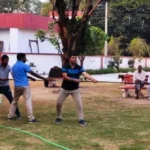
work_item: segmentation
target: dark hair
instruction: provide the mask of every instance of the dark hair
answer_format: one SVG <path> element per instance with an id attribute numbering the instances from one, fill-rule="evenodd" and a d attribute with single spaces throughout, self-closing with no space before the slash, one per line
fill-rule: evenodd
<path id="1" fill-rule="evenodd" d="M 10 59 L 9 58 L 7 55 L 3 55 L 1 58 L 2 61 L 6 59 Z"/>
<path id="2" fill-rule="evenodd" d="M 75 53 L 71 53 L 69 57 L 70 58 L 73 56 L 77 56 L 77 54 Z"/>
<path id="3" fill-rule="evenodd" d="M 24 53 L 18 53 L 17 56 L 17 60 L 20 60 L 26 56 L 26 54 Z"/>

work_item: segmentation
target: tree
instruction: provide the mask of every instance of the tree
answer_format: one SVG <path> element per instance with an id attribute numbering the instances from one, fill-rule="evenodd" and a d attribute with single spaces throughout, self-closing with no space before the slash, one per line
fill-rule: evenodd
<path id="1" fill-rule="evenodd" d="M 43 16 L 49 16 L 49 12 L 53 10 L 53 7 L 51 3 L 47 2 L 43 3 L 42 2 L 41 11 L 40 9 L 40 14 Z"/>
<path id="2" fill-rule="evenodd" d="M 0 0 L 0 13 L 10 13 L 15 11 L 16 9 L 17 11 L 18 5 L 18 0 Z"/>
<path id="3" fill-rule="evenodd" d="M 0 13 L 6 13 L 21 12 L 31 12 L 29 13 L 39 14 L 41 5 L 41 2 L 38 0 L 0 0 Z"/>
<path id="4" fill-rule="evenodd" d="M 111 38 L 108 44 L 108 54 L 112 56 L 112 60 L 110 61 L 109 62 L 108 68 L 109 67 L 114 67 L 118 70 L 116 71 L 119 71 L 121 61 L 120 58 L 120 50 L 119 46 L 120 42 L 120 38 L 116 38 L 112 37 Z"/>
<path id="5" fill-rule="evenodd" d="M 78 47 L 79 50 L 77 54 L 80 61 L 81 66 L 83 66 L 83 62 L 85 58 L 86 55 L 93 55 L 102 54 L 102 50 L 104 46 L 104 43 L 107 38 L 107 36 L 100 28 L 88 25 L 87 29 L 86 27 L 85 35 L 82 39 L 82 45 L 81 43 Z M 51 23 L 50 25 L 49 23 L 49 31 L 47 31 L 41 30 L 37 31 L 36 36 L 38 38 L 42 41 L 48 40 L 48 41 L 54 45 L 61 57 L 63 63 L 64 56 L 63 58 L 63 52 L 61 48 L 62 42 L 61 44 L 60 38 L 58 34 L 56 34 L 55 29 L 55 23 Z"/>
<path id="6" fill-rule="evenodd" d="M 134 38 L 131 42 L 128 48 L 128 51 L 132 53 L 133 55 L 134 56 L 140 58 L 144 56 L 148 56 L 146 55 L 150 56 L 150 48 L 145 41 L 145 40 L 138 37 L 139 38 Z"/>
<path id="7" fill-rule="evenodd" d="M 138 37 L 144 38 L 146 41 L 150 42 L 150 38 L 148 33 L 150 32 L 150 25 L 149 27 L 150 21 L 150 1 L 148 0 L 127 0 L 119 1 L 121 0 L 116 0 L 116 3 L 115 1 L 111 1 L 109 7 L 109 34 L 114 36 L 116 37 L 120 36 L 124 36 L 128 38 L 130 43 L 133 38 Z"/>
<path id="8" fill-rule="evenodd" d="M 146 40 L 147 43 L 150 43 L 150 39 L 149 35 L 150 29 L 149 23 L 150 25 L 150 1 L 148 0 L 107 0 L 109 5 L 108 6 L 108 35 L 111 36 L 118 37 L 122 37 L 120 44 L 121 55 L 127 56 L 131 56 L 131 52 L 130 54 L 129 51 L 126 51 L 127 48 L 132 39 L 136 37 L 140 37 Z M 97 26 L 104 30 L 105 19 L 105 2 L 102 2 L 96 9 L 90 21 L 92 25 Z"/>
<path id="9" fill-rule="evenodd" d="M 103 31 L 105 27 L 105 1 L 103 1 L 103 2 L 99 4 L 95 11 L 90 19 L 90 21 L 91 25 L 96 26 L 102 29 Z"/>
<path id="10" fill-rule="evenodd" d="M 83 37 L 82 43 L 79 47 L 78 57 L 80 61 L 81 66 L 83 66 L 83 62 L 86 56 L 89 55 L 99 55 L 103 53 L 102 49 L 104 48 L 104 43 L 107 38 L 107 36 L 104 32 L 104 31 L 99 28 L 94 26 L 88 25 L 88 27 L 86 29 L 84 39 Z"/>
<path id="11" fill-rule="evenodd" d="M 22 12 L 26 12 L 36 14 L 40 14 L 41 7 L 42 3 L 41 4 L 40 0 L 22 0 L 24 1 L 18 0 L 19 1 L 19 5 L 17 11 Z"/>
<path id="12" fill-rule="evenodd" d="M 85 34 L 87 24 L 89 20 L 90 15 L 91 15 L 101 1 L 102 0 L 97 0 L 95 6 L 92 0 L 87 0 L 85 1 L 85 5 L 83 13 L 83 15 L 80 20 L 78 20 L 76 19 L 80 4 L 81 0 L 51 0 L 51 1 L 53 5 L 53 14 L 53 18 L 57 24 L 59 28 L 59 34 L 62 44 L 62 50 L 64 54 L 64 58 L 68 59 L 68 58 L 71 54 L 72 53 L 78 53 L 79 51 L 79 50 L 78 46 L 82 44 L 82 40 Z M 71 16 L 69 16 L 69 12 L 71 11 L 72 12 Z M 57 14 L 57 18 L 55 15 L 56 13 L 54 13 L 55 12 L 57 12 Z"/>

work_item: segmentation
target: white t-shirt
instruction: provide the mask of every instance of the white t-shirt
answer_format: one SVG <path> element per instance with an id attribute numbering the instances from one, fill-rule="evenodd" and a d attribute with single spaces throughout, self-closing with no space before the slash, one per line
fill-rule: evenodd
<path id="1" fill-rule="evenodd" d="M 2 67 L 0 64 L 0 78 L 4 79 L 8 79 L 9 77 L 9 72 L 13 72 L 11 70 L 11 68 L 8 64 L 6 67 Z M 0 81 L 0 86 L 8 86 L 9 85 L 9 81 Z"/>
<path id="2" fill-rule="evenodd" d="M 134 73 L 134 78 L 133 78 L 135 82 L 135 80 L 139 80 L 144 81 L 145 79 L 145 75 L 146 75 L 145 71 L 142 70 L 140 74 L 138 71 L 137 69 Z"/>

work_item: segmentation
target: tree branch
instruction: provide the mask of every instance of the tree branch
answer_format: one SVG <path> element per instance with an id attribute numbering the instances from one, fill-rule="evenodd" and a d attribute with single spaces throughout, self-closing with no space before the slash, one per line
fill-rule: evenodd
<path id="1" fill-rule="evenodd" d="M 102 0 L 98 0 L 94 7 L 92 9 L 89 13 L 88 16 L 92 16 L 91 15 L 97 7 L 98 5 Z"/>

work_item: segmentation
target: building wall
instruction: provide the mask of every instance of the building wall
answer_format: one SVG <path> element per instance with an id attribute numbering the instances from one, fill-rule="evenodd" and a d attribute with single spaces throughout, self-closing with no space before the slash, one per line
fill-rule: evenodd
<path id="1" fill-rule="evenodd" d="M 45 55 L 41 54 L 43 55 L 39 54 L 27 54 L 26 56 L 28 61 L 26 62 L 27 64 L 34 63 L 34 64 L 36 67 L 31 68 L 36 72 L 40 73 L 41 74 L 45 73 L 48 74 L 51 68 L 55 66 L 61 67 L 62 63 L 61 65 L 61 59 L 59 55 Z M 9 57 L 9 63 L 12 67 L 16 62 L 17 60 L 16 58 L 16 54 L 7 54 Z"/>
<path id="2" fill-rule="evenodd" d="M 36 32 L 36 30 L 27 30 L 14 28 L 10 28 L 10 30 L 8 29 L 0 29 L 0 40 L 3 41 L 4 41 L 4 50 L 2 51 L 7 52 L 16 53 L 18 52 L 31 53 L 31 52 L 29 44 L 29 40 L 36 40 L 35 34 Z M 57 54 L 58 52 L 52 44 L 51 44 L 47 41 L 42 42 L 39 40 L 38 39 L 39 49 L 39 53 L 50 53 Z M 31 45 L 32 47 L 32 52 L 34 53 L 38 53 L 38 49 L 36 43 L 33 42 Z"/>
<path id="3" fill-rule="evenodd" d="M 3 41 L 4 43 L 4 47 L 3 51 L 5 52 L 9 52 L 10 49 L 9 48 L 10 44 L 9 46 L 10 41 L 10 37 L 9 34 L 10 36 L 9 29 L 0 29 L 0 41 Z"/>
<path id="4" fill-rule="evenodd" d="M 94 69 L 92 68 L 96 69 L 100 69 L 101 67 L 101 56 L 86 56 L 84 61 L 83 65 L 85 69 Z"/>
<path id="5" fill-rule="evenodd" d="M 19 52 L 18 51 L 19 45 L 18 41 L 19 43 L 19 36 L 18 35 L 19 33 L 17 28 L 11 28 L 10 31 L 10 36 L 9 34 L 10 38 L 9 36 L 10 40 L 10 52 L 15 53 Z"/>
<path id="6" fill-rule="evenodd" d="M 27 64 L 34 63 L 34 65 L 37 67 L 31 68 L 36 72 L 37 72 L 41 74 L 48 74 L 51 68 L 55 66 L 61 67 L 62 65 L 60 56 L 56 54 L 27 54 L 27 59 L 28 61 L 26 62 Z M 83 66 L 86 69 L 90 69 L 94 70 L 99 69 L 106 67 L 106 62 L 107 62 L 112 59 L 109 57 L 108 56 L 106 60 L 104 56 L 87 56 L 85 59 Z M 136 69 L 138 65 L 142 65 L 144 67 L 150 67 L 150 58 L 144 58 L 140 61 L 140 63 L 138 59 L 135 60 L 135 67 Z M 132 58 L 130 57 L 122 57 L 122 63 L 120 65 L 121 68 L 128 68 L 128 60 Z M 10 58 L 10 65 L 12 66 L 16 61 L 16 54 L 12 54 L 8 53 L 8 55 Z M 79 63 L 79 60 L 78 61 Z"/>
<path id="7" fill-rule="evenodd" d="M 36 40 L 35 34 L 36 32 L 36 30 L 29 30 L 19 29 L 18 32 L 18 36 L 19 38 L 18 45 L 19 43 L 18 52 L 32 53 L 31 52 L 29 45 L 29 40 Z M 38 40 L 39 46 L 39 53 L 56 53 L 54 54 L 58 53 L 58 52 L 53 45 L 48 42 L 49 41 L 40 42 L 40 40 Z M 33 53 L 38 53 L 38 49 L 36 44 L 34 43 L 31 44 Z"/>

